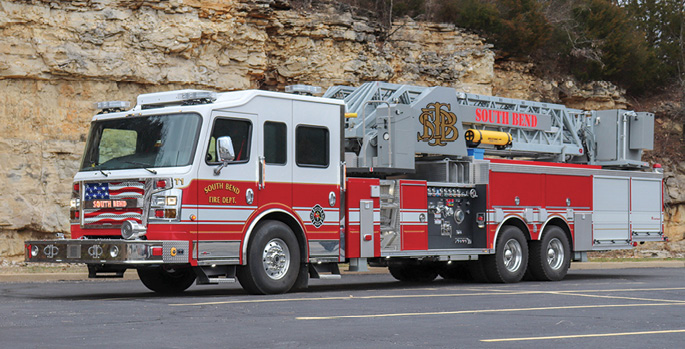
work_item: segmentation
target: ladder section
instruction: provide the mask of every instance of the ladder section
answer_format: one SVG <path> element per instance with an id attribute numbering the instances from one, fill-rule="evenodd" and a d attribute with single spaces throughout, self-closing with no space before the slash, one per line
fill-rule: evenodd
<path id="1" fill-rule="evenodd" d="M 647 167 L 647 163 L 641 161 L 642 149 L 653 149 L 653 114 L 621 110 L 585 111 L 566 107 L 562 105 L 466 93 L 445 87 L 426 87 L 375 82 L 368 82 L 359 87 L 335 86 L 328 89 L 324 97 L 345 100 L 347 112 L 357 114 L 357 118 L 345 118 L 346 158 L 349 167 L 357 173 L 383 172 L 387 174 L 405 174 L 414 172 L 415 158 L 433 158 L 437 157 L 462 158 L 469 154 L 468 148 L 481 148 L 485 154 L 557 162 L 592 164 L 620 168 Z"/>
<path id="2" fill-rule="evenodd" d="M 375 112 L 377 107 L 392 104 L 403 104 L 410 105 L 420 98 L 423 93 L 431 88 L 418 86 L 394 84 L 375 81 L 377 82 L 368 82 L 356 88 L 347 86 L 333 86 L 327 90 L 323 97 L 325 98 L 344 99 L 347 113 L 357 113 L 357 118 L 348 120 L 345 126 L 345 138 L 364 138 L 365 134 L 373 132 L 376 125 L 376 116 Z"/>
<path id="3" fill-rule="evenodd" d="M 551 118 L 551 126 L 543 130 L 530 128 L 488 124 L 482 120 L 466 118 L 462 120 L 464 126 L 480 130 L 490 130 L 508 133 L 512 135 L 512 146 L 504 150 L 486 148 L 484 153 L 507 156 L 514 155 L 541 158 L 555 156 L 554 161 L 566 162 L 574 157 L 585 157 L 584 145 L 579 135 L 580 131 L 587 132 L 591 114 L 581 110 L 568 108 L 562 105 L 521 100 L 457 92 L 456 96 L 459 104 L 464 106 L 475 107 L 482 111 L 505 111 L 510 118 L 516 115 L 543 115 Z"/>

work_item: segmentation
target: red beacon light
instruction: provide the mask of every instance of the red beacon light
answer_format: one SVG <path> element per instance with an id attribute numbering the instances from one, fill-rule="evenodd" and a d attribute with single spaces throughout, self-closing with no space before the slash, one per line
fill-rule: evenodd
<path id="1" fill-rule="evenodd" d="M 656 163 L 651 167 L 653 168 L 653 172 L 658 173 L 663 173 L 663 169 L 661 164 L 657 163 Z"/>
<path id="2" fill-rule="evenodd" d="M 167 181 L 165 180 L 158 180 L 156 183 L 156 188 L 161 189 L 163 189 L 167 188 Z"/>

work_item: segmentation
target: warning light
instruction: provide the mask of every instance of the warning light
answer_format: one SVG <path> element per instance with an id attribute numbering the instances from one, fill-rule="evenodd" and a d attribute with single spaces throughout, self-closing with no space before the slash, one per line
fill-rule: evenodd
<path id="1" fill-rule="evenodd" d="M 163 248 L 161 247 L 153 247 L 152 250 L 152 256 L 163 256 Z"/>

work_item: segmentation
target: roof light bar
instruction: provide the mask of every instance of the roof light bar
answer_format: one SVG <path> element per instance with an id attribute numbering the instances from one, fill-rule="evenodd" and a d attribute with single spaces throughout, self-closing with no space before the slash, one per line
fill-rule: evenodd
<path id="1" fill-rule="evenodd" d="M 193 90 L 187 89 L 187 90 L 152 93 L 139 95 L 137 99 L 137 104 L 143 109 L 155 108 L 174 105 L 184 105 L 205 104 L 214 102 L 217 98 L 217 93 L 212 91 L 198 90 Z"/>
<path id="2" fill-rule="evenodd" d="M 94 104 L 94 107 L 99 110 L 101 110 L 101 113 L 117 112 L 126 110 L 130 108 L 131 103 L 126 101 L 106 101 L 102 102 L 98 102 Z"/>
<path id="3" fill-rule="evenodd" d="M 322 88 L 319 86 L 315 86 L 300 84 L 296 84 L 298 85 L 289 85 L 285 87 L 285 92 L 290 93 L 305 95 L 310 95 L 319 94 L 322 92 Z"/>

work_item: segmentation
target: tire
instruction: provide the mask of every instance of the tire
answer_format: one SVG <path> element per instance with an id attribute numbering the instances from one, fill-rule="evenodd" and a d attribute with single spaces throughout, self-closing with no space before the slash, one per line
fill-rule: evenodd
<path id="1" fill-rule="evenodd" d="M 241 285 L 249 294 L 278 294 L 287 292 L 293 288 L 301 268 L 300 249 L 295 235 L 287 225 L 279 221 L 267 221 L 258 225 L 254 235 L 248 245 L 247 265 L 237 267 L 237 276 Z"/>
<path id="2" fill-rule="evenodd" d="M 191 267 L 177 267 L 162 265 L 164 266 L 150 267 L 142 267 L 137 269 L 138 276 L 142 282 L 148 289 L 161 294 L 175 294 L 183 292 L 192 285 L 196 278 L 196 274 Z"/>
<path id="3" fill-rule="evenodd" d="M 392 276 L 399 281 L 406 282 L 425 283 L 433 281 L 437 277 L 438 273 L 437 269 L 432 265 L 426 264 L 398 263 L 396 264 L 390 264 L 388 267 Z"/>
<path id="4" fill-rule="evenodd" d="M 487 278 L 490 282 L 501 283 L 513 283 L 521 281 L 527 269 L 528 261 L 528 246 L 525 236 L 521 230 L 514 226 L 505 226 L 500 233 L 496 245 L 496 253 L 493 255 L 484 256 L 482 263 Z"/>
<path id="5" fill-rule="evenodd" d="M 468 268 L 467 262 L 453 262 L 448 264 L 446 263 L 442 265 L 440 269 L 439 274 L 443 279 L 448 280 L 458 280 L 469 281 L 473 280 Z"/>
<path id="6" fill-rule="evenodd" d="M 543 232 L 541 241 L 533 241 L 530 245 L 530 258 L 528 268 L 528 272 L 533 280 L 546 281 L 558 281 L 563 279 L 566 275 L 570 266 L 571 253 L 570 250 L 570 244 L 566 234 L 559 226 L 548 226 Z"/>

